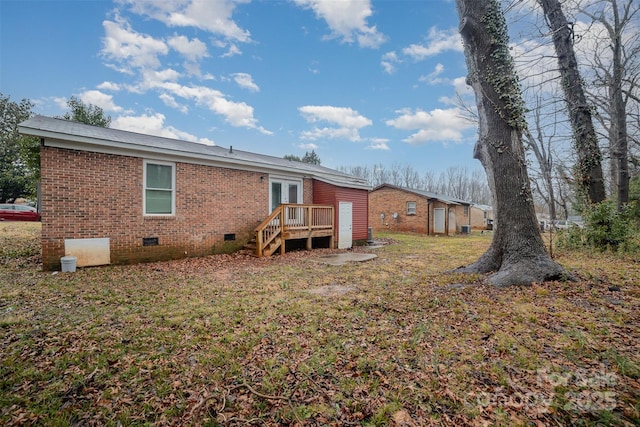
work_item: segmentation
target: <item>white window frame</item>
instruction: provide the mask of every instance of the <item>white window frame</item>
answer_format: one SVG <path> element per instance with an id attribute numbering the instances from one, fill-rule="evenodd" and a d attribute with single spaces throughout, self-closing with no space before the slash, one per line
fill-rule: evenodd
<path id="1" fill-rule="evenodd" d="M 415 201 L 407 201 L 406 204 L 406 215 L 417 215 L 417 202 Z M 413 205 L 411 209 L 410 204 L 412 204 Z"/>
<path id="2" fill-rule="evenodd" d="M 176 170 L 175 163 L 162 161 L 149 160 L 145 159 L 143 162 L 143 187 L 142 191 L 143 207 L 143 215 L 151 217 L 166 216 L 175 216 L 176 207 L 175 209 L 176 191 Z M 151 188 L 147 188 L 147 165 L 151 165 L 170 166 L 172 179 L 171 187 L 171 213 L 147 213 L 146 200 L 146 190 Z"/>

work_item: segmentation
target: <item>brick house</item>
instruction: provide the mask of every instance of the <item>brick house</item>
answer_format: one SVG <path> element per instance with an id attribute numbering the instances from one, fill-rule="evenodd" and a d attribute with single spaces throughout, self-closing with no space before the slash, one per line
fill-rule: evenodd
<path id="1" fill-rule="evenodd" d="M 77 266 L 132 263 L 206 255 L 237 250 L 256 236 L 256 228 L 282 206 L 296 205 L 287 221 L 301 218 L 317 204 L 329 206 L 331 229 L 323 234 L 309 231 L 306 235 L 310 246 L 317 236 L 329 236 L 330 245 L 349 248 L 354 241 L 367 239 L 368 185 L 364 180 L 324 167 L 243 151 L 87 125 L 59 119 L 37 116 L 20 124 L 20 133 L 41 138 L 41 196 L 43 269 L 58 270 L 62 256 L 77 255 Z"/>
<path id="2" fill-rule="evenodd" d="M 471 206 L 471 228 L 477 230 L 483 230 L 488 229 L 490 225 L 492 230 L 495 225 L 494 223 L 493 210 L 492 206 L 485 205 L 479 204 L 475 204 Z"/>
<path id="3" fill-rule="evenodd" d="M 376 187 L 369 192 L 369 225 L 374 231 L 383 231 L 388 230 L 395 231 L 412 232 L 429 235 L 449 235 L 462 232 L 464 227 L 472 228 L 472 203 L 441 195 L 430 192 L 400 187 L 389 184 L 383 184 Z"/>

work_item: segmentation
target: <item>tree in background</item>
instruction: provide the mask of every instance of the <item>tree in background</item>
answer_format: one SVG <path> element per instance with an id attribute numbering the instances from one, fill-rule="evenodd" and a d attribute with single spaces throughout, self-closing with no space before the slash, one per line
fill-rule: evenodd
<path id="1" fill-rule="evenodd" d="M 553 144 L 555 141 L 555 131 L 548 135 L 546 134 L 542 121 L 542 100 L 538 96 L 535 107 L 532 110 L 533 117 L 532 118 L 533 123 L 528 126 L 524 133 L 525 138 L 524 142 L 527 148 L 534 154 L 538 167 L 538 172 L 533 182 L 538 193 L 547 207 L 549 215 L 549 219 L 553 221 L 557 219 L 556 206 L 556 195 L 554 173 L 554 161 Z"/>
<path id="2" fill-rule="evenodd" d="M 313 149 L 310 153 L 306 152 L 302 159 L 302 162 L 305 163 L 319 165 L 321 164 L 321 161 L 319 157 L 315 152 Z"/>
<path id="3" fill-rule="evenodd" d="M 302 160 L 300 157 L 292 154 L 286 154 L 288 155 L 284 155 L 283 157 L 285 160 L 301 162 Z"/>
<path id="4" fill-rule="evenodd" d="M 18 124 L 32 116 L 33 104 L 28 100 L 24 99 L 19 103 L 11 101 L 9 97 L 0 93 L 0 201 L 4 202 L 11 199 L 36 195 L 37 171 L 39 171 L 39 162 L 37 168 L 33 168 L 29 161 L 25 159 L 22 146 L 26 138 L 18 133 Z M 38 144 L 37 137 L 34 142 Z"/>
<path id="5" fill-rule="evenodd" d="M 551 31 L 559 67 L 566 104 L 573 131 L 575 147 L 577 156 L 576 175 L 576 184 L 590 203 L 598 203 L 604 201 L 606 197 L 601 161 L 602 157 L 591 115 L 591 110 L 587 102 L 583 85 L 578 68 L 578 64 L 573 46 L 574 35 L 572 27 L 566 19 L 558 0 L 537 0 L 543 9 L 549 27 Z"/>
<path id="6" fill-rule="evenodd" d="M 410 189 L 426 191 L 480 204 L 490 205 L 492 203 L 490 190 L 485 176 L 481 169 L 477 169 L 470 171 L 465 167 L 457 166 L 451 166 L 438 175 L 428 169 L 421 178 L 418 171 L 407 164 L 403 166 L 395 162 L 389 168 L 382 164 L 377 164 L 372 167 L 368 166 L 338 166 L 338 170 L 367 180 L 368 184 L 373 187 L 383 184 L 389 184 Z"/>
<path id="7" fill-rule="evenodd" d="M 457 271 L 469 273 L 493 273 L 488 278 L 488 282 L 497 286 L 524 285 L 567 277 L 567 272 L 550 257 L 546 250 L 539 231 L 527 169 L 523 141 L 523 132 L 526 127 L 524 115 L 525 108 L 510 52 L 507 27 L 503 13 L 497 0 L 456 0 L 468 71 L 467 81 L 474 90 L 479 120 L 479 137 L 474 149 L 474 156 L 484 167 L 492 193 L 497 226 L 489 249 L 474 263 Z"/>
<path id="8" fill-rule="evenodd" d="M 0 93 L 0 124 L 0 202 L 21 197 L 35 197 L 37 193 L 37 187 L 40 176 L 40 142 L 39 138 L 19 134 L 18 125 L 32 116 L 34 104 L 25 98 L 19 103 L 11 101 L 9 97 Z M 101 108 L 90 104 L 85 104 L 79 99 L 73 97 L 66 103 L 70 110 L 60 118 L 92 125 L 106 127 L 110 126 L 111 118 L 105 115 Z"/>
<path id="9" fill-rule="evenodd" d="M 593 23 L 589 31 L 591 40 L 589 52 L 585 52 L 586 61 L 591 62 L 585 68 L 593 81 L 590 99 L 598 106 L 598 118 L 605 130 L 605 136 L 609 141 L 609 155 L 611 197 L 617 200 L 617 207 L 619 211 L 629 200 L 629 136 L 627 119 L 631 114 L 631 104 L 640 102 L 640 33 L 638 29 L 640 5 L 637 0 L 590 0 L 578 2 L 579 11 L 591 19 Z"/>
<path id="10" fill-rule="evenodd" d="M 305 155 L 301 158 L 298 156 L 290 154 L 283 156 L 284 159 L 292 161 L 296 161 L 305 163 L 310 164 L 320 165 L 321 163 L 320 157 L 316 154 L 314 150 L 310 152 L 305 152 Z"/>
<path id="11" fill-rule="evenodd" d="M 67 103 L 67 105 L 70 111 L 66 112 L 62 117 L 63 119 L 76 122 L 107 128 L 111 125 L 111 117 L 106 115 L 105 114 L 102 108 L 99 107 L 92 104 L 86 104 L 79 99 L 72 96 Z"/>

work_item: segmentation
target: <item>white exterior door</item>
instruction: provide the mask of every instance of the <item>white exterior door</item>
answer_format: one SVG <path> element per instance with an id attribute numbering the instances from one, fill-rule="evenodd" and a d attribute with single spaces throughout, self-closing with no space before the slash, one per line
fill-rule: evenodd
<path id="1" fill-rule="evenodd" d="M 445 209 L 443 208 L 434 208 L 434 233 L 438 233 L 441 234 L 445 233 Z"/>
<path id="2" fill-rule="evenodd" d="M 339 226 L 338 235 L 338 248 L 341 249 L 352 248 L 352 225 L 353 221 L 352 214 L 352 202 L 339 202 L 338 213 Z"/>

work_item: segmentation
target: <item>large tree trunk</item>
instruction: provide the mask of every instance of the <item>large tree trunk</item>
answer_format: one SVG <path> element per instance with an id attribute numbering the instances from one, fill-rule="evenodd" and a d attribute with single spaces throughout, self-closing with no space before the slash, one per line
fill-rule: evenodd
<path id="1" fill-rule="evenodd" d="M 480 160 L 484 167 L 492 190 L 496 224 L 493 240 L 488 250 L 475 263 L 457 270 L 462 272 L 481 273 L 494 272 L 488 277 L 488 282 L 497 286 L 524 285 L 567 277 L 565 270 L 551 259 L 545 249 L 535 214 L 533 200 L 526 165 L 522 137 L 524 126 L 524 107 L 513 64 L 508 48 L 508 38 L 505 20 L 497 0 L 456 0 L 460 21 L 460 32 L 463 37 L 469 75 L 468 82 L 474 89 L 479 117 L 479 138 L 474 150 L 474 157 Z"/>
<path id="2" fill-rule="evenodd" d="M 601 164 L 602 157 L 592 120 L 590 108 L 587 103 L 573 47 L 573 31 L 564 14 L 558 0 L 538 0 L 548 21 L 557 56 L 569 116 L 572 126 L 578 160 L 576 171 L 578 185 L 591 203 L 598 203 L 606 199 L 606 195 Z"/>
<path id="3" fill-rule="evenodd" d="M 622 38 L 622 29 L 625 24 L 621 24 L 617 2 L 614 0 L 612 4 L 613 16 L 614 20 L 613 25 L 606 25 L 611 39 L 611 47 L 613 55 L 612 62 L 612 81 L 610 82 L 611 100 L 613 113 L 611 118 L 612 126 L 614 130 L 613 138 L 610 143 L 613 145 L 615 140 L 615 150 L 611 156 L 615 158 L 617 177 L 616 175 L 617 201 L 617 206 L 619 211 L 629 200 L 628 144 L 627 140 L 626 103 L 623 96 L 623 74 L 624 68 L 622 58 L 623 43 Z"/>

